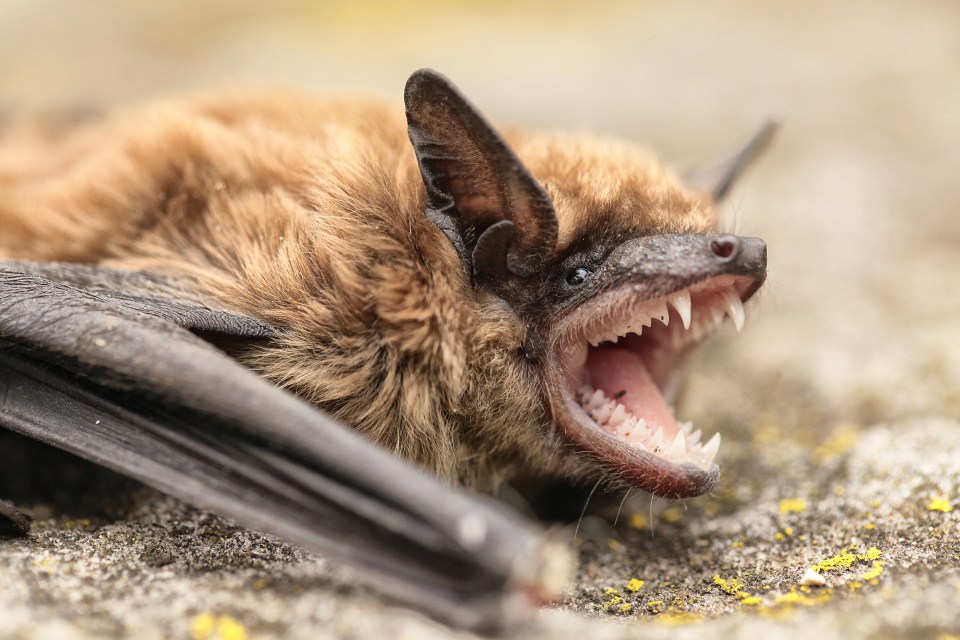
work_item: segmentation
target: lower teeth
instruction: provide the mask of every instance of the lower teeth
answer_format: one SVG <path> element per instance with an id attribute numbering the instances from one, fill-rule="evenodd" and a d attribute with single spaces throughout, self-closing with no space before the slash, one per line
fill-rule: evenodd
<path id="1" fill-rule="evenodd" d="M 679 422 L 680 430 L 668 440 L 664 435 L 662 426 L 649 424 L 643 419 L 632 414 L 623 405 L 607 397 L 601 390 L 583 386 L 576 397 L 583 411 L 588 414 L 603 431 L 616 437 L 620 440 L 641 449 L 647 450 L 675 461 L 685 460 L 695 462 L 703 466 L 711 464 L 719 446 L 719 434 L 705 445 L 700 443 L 702 431 L 693 429 L 692 422 Z"/>

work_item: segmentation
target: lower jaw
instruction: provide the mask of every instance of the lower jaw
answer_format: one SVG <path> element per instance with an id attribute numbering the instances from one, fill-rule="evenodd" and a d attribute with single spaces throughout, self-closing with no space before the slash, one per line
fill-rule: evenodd
<path id="1" fill-rule="evenodd" d="M 575 466 L 591 477 L 596 477 L 597 470 L 613 485 L 637 487 L 662 497 L 678 499 L 701 495 L 711 490 L 719 480 L 719 468 L 715 463 L 703 468 L 688 462 L 675 463 L 655 454 L 642 450 L 602 432 L 582 409 L 575 396 L 565 391 L 562 380 L 553 380 L 548 383 L 548 395 L 559 434 L 580 459 Z"/>

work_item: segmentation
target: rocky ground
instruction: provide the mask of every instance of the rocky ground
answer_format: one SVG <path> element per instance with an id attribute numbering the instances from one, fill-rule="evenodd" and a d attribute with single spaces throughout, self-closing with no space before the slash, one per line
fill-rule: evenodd
<path id="1" fill-rule="evenodd" d="M 396 101 L 408 71 L 424 64 L 442 69 L 497 120 L 534 126 L 588 128 L 652 144 L 679 167 L 724 152 L 771 114 L 785 122 L 778 144 L 731 198 L 728 227 L 768 240 L 771 277 L 738 338 L 729 329 L 711 342 L 693 364 L 684 414 L 709 433 L 723 431 L 722 483 L 710 496 L 677 503 L 631 494 L 615 523 L 593 516 L 582 521 L 577 537 L 581 566 L 565 600 L 507 635 L 518 638 L 738 637 L 829 638 L 960 638 L 960 182 L 960 12 L 952 2 L 815 3 L 790 7 L 760 3 L 614 3 L 602 9 L 560 2 L 549 15 L 531 5 L 498 4 L 483 15 L 461 3 L 368 5 L 285 3 L 272 15 L 252 4 L 236 3 L 236 16 L 174 2 L 138 10 L 116 2 L 23 4 L 0 0 L 0 100 L 14 110 L 119 101 L 216 82 L 284 81 L 324 88 L 347 85 L 376 91 Z M 0 540 L 0 638 L 468 638 L 410 611 L 379 601 L 342 568 L 21 440 L 4 441 L 0 487 L 38 517 L 30 538 Z M 827 584 L 805 587 L 802 576 L 816 566 Z"/>

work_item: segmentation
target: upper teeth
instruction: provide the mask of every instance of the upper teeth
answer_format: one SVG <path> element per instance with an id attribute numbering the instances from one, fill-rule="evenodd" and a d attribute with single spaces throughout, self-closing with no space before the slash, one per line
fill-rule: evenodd
<path id="1" fill-rule="evenodd" d="M 726 315 L 730 316 L 738 332 L 742 330 L 745 322 L 745 315 L 740 295 L 732 285 L 708 297 L 710 301 L 697 307 L 702 310 L 694 318 L 690 289 L 685 289 L 660 298 L 645 302 L 640 308 L 629 314 L 628 319 L 616 326 L 608 327 L 604 333 L 588 338 L 589 345 L 596 346 L 605 342 L 617 342 L 619 338 L 631 333 L 641 335 L 645 327 L 651 327 L 654 320 L 659 320 L 664 326 L 668 326 L 670 321 L 669 305 L 675 309 L 685 331 L 675 329 L 661 339 L 676 349 L 701 339 L 722 323 Z M 712 282 L 717 282 L 721 279 L 717 278 Z"/>
<path id="2" fill-rule="evenodd" d="M 741 331 L 744 325 L 745 317 L 743 306 L 740 296 L 733 290 L 726 290 L 724 293 L 724 302 L 726 303 L 727 311 L 734 323 L 738 332 Z"/>
<path id="3" fill-rule="evenodd" d="M 691 299 L 689 290 L 685 289 L 670 296 L 669 300 L 679 314 L 685 329 L 689 330 L 691 321 Z"/>
<path id="4" fill-rule="evenodd" d="M 705 445 L 700 443 L 701 434 L 700 430 L 694 431 L 690 422 L 680 423 L 680 430 L 667 441 L 662 426 L 647 423 L 644 419 L 633 415 L 625 406 L 606 396 L 602 390 L 585 386 L 580 389 L 578 399 L 581 407 L 603 431 L 639 449 L 654 453 L 674 462 L 691 462 L 705 469 L 712 465 L 719 449 L 720 437 L 719 432 Z"/>

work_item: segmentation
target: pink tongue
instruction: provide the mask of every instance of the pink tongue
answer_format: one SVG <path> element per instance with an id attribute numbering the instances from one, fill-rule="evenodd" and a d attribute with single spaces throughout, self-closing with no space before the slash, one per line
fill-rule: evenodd
<path id="1" fill-rule="evenodd" d="M 620 348 L 589 349 L 586 368 L 589 375 L 589 384 L 594 388 L 601 389 L 610 398 L 621 404 L 636 417 L 644 419 L 649 427 L 663 426 L 665 441 L 669 442 L 679 430 L 679 426 L 664 398 L 651 377 L 639 356 L 626 349 Z M 619 392 L 626 390 L 624 394 L 618 397 Z"/>

